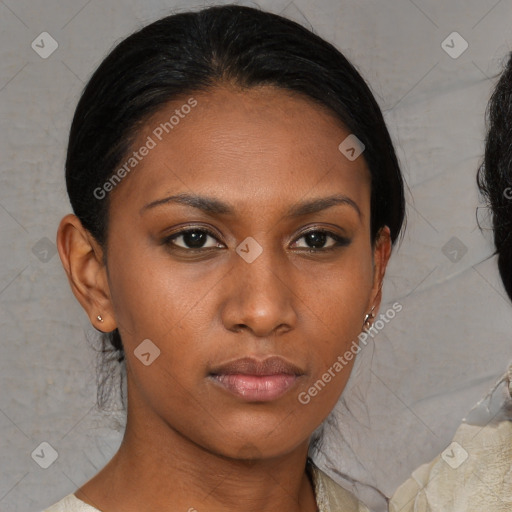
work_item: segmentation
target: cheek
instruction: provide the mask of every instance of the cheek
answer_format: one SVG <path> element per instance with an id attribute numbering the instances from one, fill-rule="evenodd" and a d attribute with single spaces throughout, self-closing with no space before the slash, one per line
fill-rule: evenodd
<path id="1" fill-rule="evenodd" d="M 373 267 L 370 249 L 364 250 L 355 247 L 348 251 L 335 263 L 327 265 L 314 265 L 308 264 L 307 269 L 303 262 L 296 277 L 298 285 L 301 289 L 300 295 L 303 300 L 312 310 L 328 332 L 346 337 L 344 333 L 348 335 L 358 334 L 364 318 L 372 290 L 373 280 Z"/>
<path id="2" fill-rule="evenodd" d="M 119 329 L 125 333 L 123 340 L 125 344 L 131 344 L 146 338 L 159 338 L 164 334 L 180 328 L 182 322 L 186 320 L 191 311 L 198 309 L 201 299 L 214 287 L 215 279 L 211 272 L 203 264 L 203 269 L 200 273 L 201 264 L 172 263 L 164 250 L 152 248 L 145 250 L 140 240 L 138 246 L 123 243 L 110 245 L 117 248 L 109 253 L 109 283 L 112 301 Z"/>
<path id="3" fill-rule="evenodd" d="M 109 257 L 111 294 L 117 323 L 125 350 L 128 370 L 133 377 L 132 381 L 148 403 L 152 403 L 155 409 L 166 411 L 170 404 L 179 410 L 186 410 L 191 406 L 189 390 L 194 389 L 202 376 L 198 359 L 202 360 L 200 349 L 203 335 L 211 320 L 204 310 L 207 291 L 213 288 L 214 280 L 205 276 L 193 278 L 191 269 L 194 265 L 171 265 L 164 251 L 142 251 L 125 247 Z M 145 362 L 142 354 L 150 354 Z"/>
<path id="4" fill-rule="evenodd" d="M 311 406 L 328 414 L 338 399 L 350 375 L 356 356 L 361 350 L 358 346 L 358 337 L 361 332 L 371 293 L 373 281 L 373 270 L 371 253 L 355 251 L 337 265 L 332 267 L 328 273 L 318 271 L 309 273 L 301 295 L 307 307 L 306 313 L 315 324 L 315 345 L 309 356 L 312 363 L 312 374 L 309 383 L 302 389 L 303 395 L 299 396 L 299 402 L 306 404 L 311 400 Z"/>

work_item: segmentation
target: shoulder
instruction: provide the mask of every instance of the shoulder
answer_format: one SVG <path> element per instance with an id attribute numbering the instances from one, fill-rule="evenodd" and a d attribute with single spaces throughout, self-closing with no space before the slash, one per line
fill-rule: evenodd
<path id="1" fill-rule="evenodd" d="M 467 512 L 511 512 L 512 503 L 512 363 L 506 375 L 502 377 L 492 391 L 471 410 L 470 419 L 459 426 L 450 445 L 430 463 L 421 466 L 413 472 L 411 477 L 399 487 L 391 499 L 389 512 L 435 512 L 449 510 L 463 510 Z"/>
<path id="2" fill-rule="evenodd" d="M 316 466 L 313 462 L 308 461 L 308 469 L 313 481 L 315 490 L 315 494 L 319 512 L 370 512 L 368 508 L 361 502 L 350 492 L 342 487 Z"/>
<path id="3" fill-rule="evenodd" d="M 61 500 L 43 511 L 44 512 L 100 512 L 99 510 L 86 503 L 79 499 L 73 494 L 70 494 Z"/>
<path id="4" fill-rule="evenodd" d="M 510 512 L 512 505 L 512 480 L 510 476 L 512 461 L 512 421 L 501 421 L 484 427 L 462 424 L 457 431 L 453 441 L 446 449 L 431 462 L 420 467 L 412 473 L 412 477 L 400 486 L 390 501 L 390 512 L 434 512 L 446 510 L 455 510 L 497 512 Z"/>

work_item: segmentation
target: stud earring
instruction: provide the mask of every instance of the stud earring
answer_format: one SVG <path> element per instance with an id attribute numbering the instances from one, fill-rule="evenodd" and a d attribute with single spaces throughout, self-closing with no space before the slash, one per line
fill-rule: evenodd
<path id="1" fill-rule="evenodd" d="M 366 314 L 363 323 L 363 328 L 369 329 L 372 327 L 373 323 L 374 322 L 370 322 L 375 318 L 375 316 L 373 312 L 375 308 L 375 306 L 373 306 L 370 312 Z"/>
<path id="2" fill-rule="evenodd" d="M 101 322 L 103 322 L 103 317 L 102 319 L 101 315 L 97 315 L 97 319 Z"/>

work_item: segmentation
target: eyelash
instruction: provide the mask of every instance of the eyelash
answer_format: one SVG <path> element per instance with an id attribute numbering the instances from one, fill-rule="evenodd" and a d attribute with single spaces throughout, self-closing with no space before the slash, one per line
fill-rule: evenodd
<path id="1" fill-rule="evenodd" d="M 326 253 L 350 245 L 351 240 L 323 228 L 314 228 L 303 233 L 292 243 L 294 243 L 312 233 L 319 233 L 327 236 L 333 239 L 335 243 L 331 246 L 326 248 L 300 248 L 301 252 L 314 253 Z M 172 234 L 163 239 L 162 244 L 174 248 L 172 249 L 182 250 L 188 253 L 199 253 L 208 251 L 216 248 L 211 247 L 191 248 L 180 247 L 173 243 L 175 239 L 192 232 L 197 232 L 204 233 L 213 238 L 219 243 L 217 235 L 207 228 L 202 227 L 200 228 L 188 228 Z"/>

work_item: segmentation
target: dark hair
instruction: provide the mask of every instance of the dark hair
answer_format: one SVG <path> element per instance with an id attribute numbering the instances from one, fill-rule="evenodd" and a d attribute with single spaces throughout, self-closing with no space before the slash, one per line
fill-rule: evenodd
<path id="1" fill-rule="evenodd" d="M 488 129 L 486 139 L 484 160 L 477 174 L 477 183 L 491 211 L 494 241 L 498 260 L 498 267 L 507 294 L 512 300 L 512 53 L 510 53 L 507 65 L 500 78 L 493 92 L 488 107 Z"/>
<path id="2" fill-rule="evenodd" d="M 295 92 L 329 109 L 365 146 L 363 156 L 371 174 L 371 234 L 373 243 L 381 227 L 389 226 L 393 244 L 400 233 L 405 213 L 404 186 L 396 155 L 380 109 L 366 83 L 357 71 L 335 47 L 298 24 L 280 16 L 249 7 L 228 5 L 208 8 L 200 11 L 175 14 L 156 21 L 125 39 L 105 58 L 86 86 L 77 107 L 71 127 L 66 164 L 66 182 L 71 205 L 83 225 L 101 245 L 106 246 L 108 229 L 108 197 L 98 201 L 93 192 L 110 178 L 129 151 L 141 124 L 168 102 L 192 93 L 207 90 L 221 83 L 232 83 L 244 88 L 261 85 L 269 85 Z M 112 347 L 123 356 L 121 339 L 117 330 L 110 334 L 105 348 Z"/>

